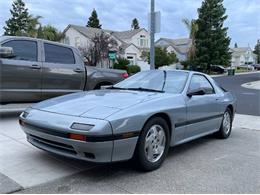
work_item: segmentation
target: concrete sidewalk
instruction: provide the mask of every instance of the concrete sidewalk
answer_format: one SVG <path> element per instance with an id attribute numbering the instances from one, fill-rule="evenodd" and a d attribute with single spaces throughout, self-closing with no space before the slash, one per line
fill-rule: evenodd
<path id="1" fill-rule="evenodd" d="M 260 90 L 260 79 L 259 81 L 251 82 L 243 84 L 242 87 L 248 88 L 251 89 Z"/>

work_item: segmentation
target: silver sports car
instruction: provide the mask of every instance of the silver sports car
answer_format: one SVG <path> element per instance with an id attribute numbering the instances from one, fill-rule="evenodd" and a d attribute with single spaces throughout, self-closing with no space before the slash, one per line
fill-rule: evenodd
<path id="1" fill-rule="evenodd" d="M 167 71 L 156 70 L 141 72 L 117 84 L 106 89 L 76 93 L 44 101 L 34 105 L 20 115 L 20 124 L 27 136 L 28 141 L 33 145 L 41 149 L 64 156 L 89 161 L 102 163 L 128 160 L 133 158 L 143 169 L 149 171 L 158 168 L 166 157 L 169 147 L 178 145 L 215 132 L 221 138 L 228 138 L 231 132 L 234 115 L 236 108 L 236 98 L 230 93 L 218 86 L 211 77 L 201 73 L 185 71 Z"/>

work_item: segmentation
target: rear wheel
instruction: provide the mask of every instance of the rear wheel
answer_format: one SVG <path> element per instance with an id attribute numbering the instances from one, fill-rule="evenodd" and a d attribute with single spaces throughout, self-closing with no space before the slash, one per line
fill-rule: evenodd
<path id="1" fill-rule="evenodd" d="M 232 114 L 230 109 L 228 108 L 227 108 L 223 116 L 221 127 L 219 131 L 218 132 L 218 136 L 223 139 L 227 139 L 230 136 L 232 128 Z"/>
<path id="2" fill-rule="evenodd" d="M 138 166 L 143 170 L 147 171 L 151 171 L 156 169 L 160 167 L 164 160 L 168 152 L 170 139 L 169 130 L 169 128 L 165 120 L 159 117 L 157 117 L 149 120 L 144 127 L 139 138 L 138 144 L 137 145 L 136 152 L 135 156 L 138 163 Z"/>

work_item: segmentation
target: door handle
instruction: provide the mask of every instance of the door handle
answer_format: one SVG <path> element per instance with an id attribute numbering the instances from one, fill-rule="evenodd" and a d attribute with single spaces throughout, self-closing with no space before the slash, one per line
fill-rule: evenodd
<path id="1" fill-rule="evenodd" d="M 85 70 L 78 68 L 77 68 L 73 70 L 74 72 L 79 73 L 85 72 L 83 71 Z"/>
<path id="2" fill-rule="evenodd" d="M 34 64 L 30 66 L 32 67 L 30 68 L 35 69 L 41 69 L 41 66 L 36 64 Z"/>

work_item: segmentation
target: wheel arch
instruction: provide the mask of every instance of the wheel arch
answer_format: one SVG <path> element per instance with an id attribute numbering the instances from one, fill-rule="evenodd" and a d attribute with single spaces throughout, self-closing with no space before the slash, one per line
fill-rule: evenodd
<path id="1" fill-rule="evenodd" d="M 157 117 L 159 117 L 165 120 L 169 128 L 170 138 L 172 134 L 172 126 L 173 126 L 170 118 L 169 115 L 163 112 L 158 113 L 154 114 L 147 119 L 144 124 L 143 127 L 147 124 L 150 119 Z"/>
<path id="2" fill-rule="evenodd" d="M 230 104 L 226 107 L 229 109 L 230 109 L 232 117 L 233 120 L 234 118 L 234 109 L 233 105 Z"/>

